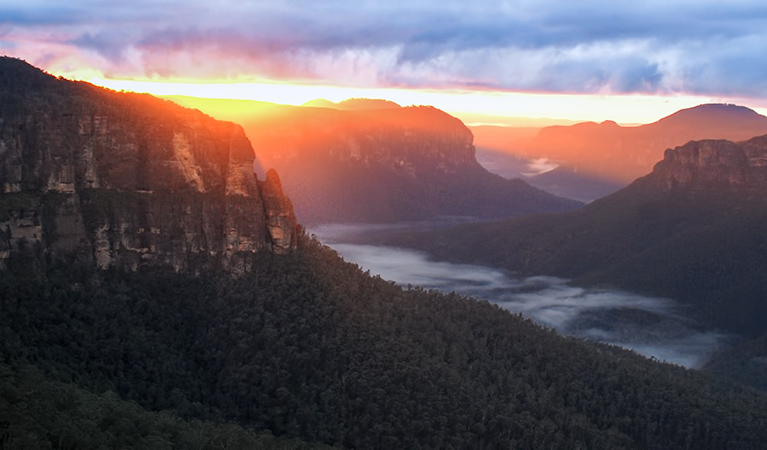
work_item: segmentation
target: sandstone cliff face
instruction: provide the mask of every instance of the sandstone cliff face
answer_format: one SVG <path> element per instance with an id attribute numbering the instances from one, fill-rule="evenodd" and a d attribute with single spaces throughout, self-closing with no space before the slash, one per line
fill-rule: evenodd
<path id="1" fill-rule="evenodd" d="M 254 146 L 261 166 L 277 170 L 299 216 L 310 226 L 325 223 L 385 223 L 426 220 L 447 216 L 478 217 L 487 219 L 509 217 L 522 214 L 568 210 L 582 206 L 578 202 L 562 199 L 536 189 L 519 180 L 507 180 L 488 172 L 476 161 L 472 133 L 460 120 L 438 109 L 427 106 L 362 110 L 338 110 L 323 108 L 273 106 L 271 114 L 260 114 L 242 122 Z"/>
<path id="2" fill-rule="evenodd" d="M 251 170 L 255 154 L 241 127 L 144 95 L 110 92 L 90 85 L 55 79 L 15 59 L 0 59 L 0 188 L 3 194 L 0 203 L 0 257 L 8 258 L 14 251 L 29 249 L 54 256 L 92 259 L 100 268 L 117 267 L 137 268 L 140 264 L 168 264 L 181 271 L 199 264 L 216 263 L 236 272 L 247 270 L 246 254 L 265 250 L 285 253 L 295 248 L 297 223 L 289 200 L 282 195 L 278 177 L 259 182 Z"/>
<path id="3" fill-rule="evenodd" d="M 272 250 L 278 254 L 282 254 L 289 253 L 296 245 L 298 229 L 292 205 L 290 201 L 283 191 L 278 174 L 275 170 L 269 170 L 266 174 L 266 180 L 261 185 L 261 190 L 266 218 L 266 223 L 272 244 Z"/>
<path id="4" fill-rule="evenodd" d="M 459 120 L 433 107 L 409 107 L 366 111 L 348 112 L 328 110 L 314 111 L 310 109 L 299 111 L 288 120 L 266 121 L 249 131 L 259 154 L 259 160 L 263 166 L 281 168 L 295 164 L 296 160 L 310 160 L 325 164 L 329 162 L 354 165 L 365 168 L 374 167 L 388 167 L 414 177 L 421 173 L 437 170 L 442 173 L 454 173 L 463 166 L 476 164 L 472 132 Z"/>
<path id="5" fill-rule="evenodd" d="M 664 160 L 656 165 L 653 175 L 661 178 L 669 189 L 680 187 L 695 189 L 716 189 L 735 188 L 745 193 L 749 192 L 762 193 L 767 184 L 767 135 L 739 143 L 723 140 L 709 140 L 689 142 L 683 146 L 666 150 Z"/>

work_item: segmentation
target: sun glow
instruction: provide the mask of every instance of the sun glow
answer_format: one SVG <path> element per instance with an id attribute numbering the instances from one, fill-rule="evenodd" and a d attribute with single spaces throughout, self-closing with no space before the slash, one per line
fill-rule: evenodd
<path id="1" fill-rule="evenodd" d="M 432 105 L 458 117 L 469 123 L 475 122 L 478 115 L 508 118 L 504 123 L 514 125 L 514 118 L 547 118 L 577 121 L 597 121 L 611 120 L 625 124 L 650 123 L 684 108 L 688 108 L 704 103 L 736 103 L 750 107 L 764 114 L 767 109 L 751 104 L 752 100 L 738 99 L 725 99 L 697 96 L 625 95 L 599 94 L 561 94 L 452 89 L 435 90 L 396 88 L 361 88 L 306 84 L 293 84 L 277 82 L 200 82 L 178 81 L 124 80 L 92 77 L 84 80 L 110 89 L 149 93 L 160 96 L 181 96 L 211 99 L 249 100 L 289 105 L 300 105 L 315 99 L 324 99 L 337 102 L 350 98 L 380 98 L 390 100 L 404 106 L 413 105 Z"/>

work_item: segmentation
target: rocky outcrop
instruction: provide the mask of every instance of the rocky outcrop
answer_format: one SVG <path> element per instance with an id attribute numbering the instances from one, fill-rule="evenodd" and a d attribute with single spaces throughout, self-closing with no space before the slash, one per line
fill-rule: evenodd
<path id="1" fill-rule="evenodd" d="M 177 270 L 191 269 L 200 264 L 218 264 L 237 273 L 247 270 L 247 254 L 263 251 L 286 253 L 296 248 L 298 227 L 290 202 L 282 193 L 276 174 L 261 183 L 253 173 L 254 151 L 240 126 L 215 120 L 203 114 L 145 95 L 112 92 L 84 83 L 55 79 L 17 59 L 0 59 L 0 190 L 0 256 L 7 258 L 15 252 L 33 251 L 54 257 L 89 259 L 101 268 L 124 267 L 135 269 L 143 264 L 169 264 Z"/>
<path id="2" fill-rule="evenodd" d="M 767 135 L 739 143 L 723 140 L 714 140 L 692 141 L 680 147 L 666 150 L 663 160 L 656 165 L 652 176 L 662 179 L 667 188 L 717 189 L 732 188 L 745 192 L 763 190 L 767 185 Z"/>
<path id="3" fill-rule="evenodd" d="M 267 228 L 272 245 L 272 250 L 278 254 L 283 254 L 288 253 L 295 247 L 301 228 L 297 223 L 291 202 L 283 192 L 279 177 L 275 170 L 269 170 L 266 174 L 266 179 L 261 185 Z"/>

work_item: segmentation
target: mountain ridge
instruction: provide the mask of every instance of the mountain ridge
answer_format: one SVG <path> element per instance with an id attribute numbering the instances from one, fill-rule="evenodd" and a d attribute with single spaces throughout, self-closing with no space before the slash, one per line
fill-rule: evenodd
<path id="1" fill-rule="evenodd" d="M 350 98 L 339 102 L 334 102 L 324 99 L 316 99 L 305 103 L 301 106 L 308 107 L 317 107 L 344 110 L 363 110 L 386 109 L 394 109 L 401 108 L 401 106 L 393 101 L 382 99 L 360 98 Z"/>
<path id="2" fill-rule="evenodd" d="M 526 179 L 530 184 L 558 195 L 590 201 L 613 192 L 650 172 L 657 161 L 661 160 L 665 149 L 683 145 L 689 141 L 709 139 L 721 139 L 741 141 L 767 133 L 767 118 L 748 107 L 729 104 L 703 104 L 694 107 L 683 109 L 651 123 L 634 126 L 621 126 L 612 121 L 582 123 L 571 125 L 558 125 L 540 128 L 534 136 L 531 130 L 500 129 L 489 127 L 477 128 L 477 145 L 487 156 L 502 161 L 503 155 L 531 160 L 544 158 L 559 166 L 555 171 Z"/>
<path id="3" fill-rule="evenodd" d="M 749 128 L 754 124 L 757 126 L 763 126 L 765 116 L 748 107 L 736 104 L 722 103 L 706 103 L 692 107 L 683 109 L 662 118 L 655 122 L 639 126 L 657 125 L 672 126 L 693 127 L 697 128 L 708 127 L 713 125 L 722 128 L 729 128 L 734 124 L 744 128 Z M 722 124 L 723 120 L 730 123 Z M 725 136 L 721 139 L 727 139 Z"/>
<path id="4" fill-rule="evenodd" d="M 548 157 L 559 161 L 563 164 L 606 177 L 628 182 L 649 172 L 656 161 L 660 160 L 666 148 L 682 145 L 690 140 L 712 139 L 743 140 L 767 133 L 767 118 L 746 107 L 727 104 L 704 104 L 695 107 L 684 109 L 652 123 L 634 127 L 622 127 L 611 121 L 599 123 L 589 122 L 568 126 L 555 126 L 543 128 L 531 143 L 529 152 L 535 152 L 540 157 L 545 156 L 540 152 L 552 152 Z"/>

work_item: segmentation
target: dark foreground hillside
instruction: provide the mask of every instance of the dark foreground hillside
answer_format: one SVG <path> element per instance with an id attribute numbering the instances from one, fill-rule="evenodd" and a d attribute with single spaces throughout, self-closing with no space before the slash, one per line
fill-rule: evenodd
<path id="1" fill-rule="evenodd" d="M 115 423 L 139 433 L 152 432 L 145 417 L 204 434 L 228 430 L 238 435 L 257 436 L 248 430 L 268 430 L 275 435 L 355 448 L 554 448 L 573 449 L 660 448 L 677 449 L 762 448 L 767 438 L 767 397 L 749 390 L 720 384 L 693 370 L 652 362 L 628 351 L 563 337 L 490 304 L 453 295 L 400 288 L 387 281 L 367 275 L 317 243 L 306 239 L 295 255 L 255 254 L 251 274 L 234 281 L 228 274 L 210 272 L 199 277 L 157 269 L 130 273 L 48 265 L 15 257 L 0 277 L 0 447 L 19 448 L 19 427 L 34 427 L 45 447 L 73 448 L 65 432 L 73 423 L 47 420 L 54 412 L 69 411 L 84 434 L 94 422 L 98 430 L 115 432 Z M 148 448 L 183 446 L 180 434 L 165 434 L 163 439 L 143 443 Z M 40 370 L 39 385 L 24 386 L 25 372 Z M 78 411 L 74 405 L 111 405 Z M 49 404 L 39 403 L 52 393 Z"/>
<path id="2" fill-rule="evenodd" d="M 319 444 L 311 444 L 295 439 L 278 438 L 267 432 L 255 432 L 235 424 L 196 420 L 184 420 L 169 412 L 150 412 L 133 402 L 122 400 L 110 391 L 97 395 L 74 385 L 46 379 L 36 367 L 20 362 L 0 365 L 0 449 L 36 449 L 55 448 L 68 449 L 140 448 L 151 449 L 190 448 L 201 450 L 238 449 L 246 450 L 265 449 L 307 450 L 332 448 Z"/>

